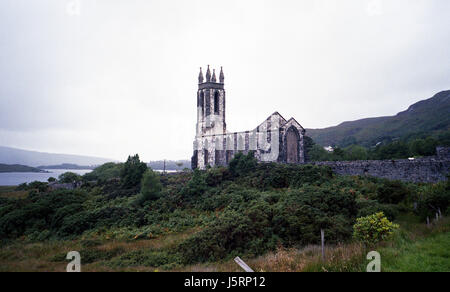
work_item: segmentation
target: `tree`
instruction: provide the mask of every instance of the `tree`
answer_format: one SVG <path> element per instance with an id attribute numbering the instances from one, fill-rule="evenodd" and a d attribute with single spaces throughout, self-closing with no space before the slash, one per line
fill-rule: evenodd
<path id="1" fill-rule="evenodd" d="M 356 160 L 367 160 L 368 156 L 367 149 L 362 146 L 358 145 L 353 145 L 346 148 L 345 149 L 345 160 L 353 161 Z"/>
<path id="2" fill-rule="evenodd" d="M 60 182 L 63 183 L 75 183 L 81 181 L 81 176 L 75 173 L 71 172 L 65 172 L 58 177 Z"/>
<path id="3" fill-rule="evenodd" d="M 144 172 L 148 169 L 147 165 L 143 162 L 141 162 L 138 154 L 133 156 L 129 156 L 121 171 L 120 176 L 122 183 L 122 188 L 133 188 L 139 186 L 143 176 Z"/>
<path id="4" fill-rule="evenodd" d="M 49 177 L 51 178 L 48 178 L 48 181 L 49 183 L 57 181 L 55 180 L 57 179 L 53 177 Z"/>
<path id="5" fill-rule="evenodd" d="M 141 183 L 141 193 L 138 200 L 138 204 L 141 205 L 145 202 L 151 200 L 155 200 L 159 198 L 162 190 L 162 185 L 160 180 L 160 176 L 152 170 L 148 169 L 143 175 Z"/>
<path id="6" fill-rule="evenodd" d="M 331 156 L 333 161 L 340 161 L 344 160 L 345 153 L 344 150 L 338 147 L 335 147 L 333 151 Z"/>

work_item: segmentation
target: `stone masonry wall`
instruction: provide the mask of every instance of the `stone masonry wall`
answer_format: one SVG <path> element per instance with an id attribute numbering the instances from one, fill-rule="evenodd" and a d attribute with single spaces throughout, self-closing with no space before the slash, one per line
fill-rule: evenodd
<path id="1" fill-rule="evenodd" d="M 340 161 L 336 162 L 313 162 L 312 165 L 323 165 L 330 166 L 335 173 L 342 175 L 365 175 L 394 180 L 398 180 L 410 182 L 436 182 L 446 180 L 450 170 L 450 157 L 436 156 L 434 157 L 429 157 L 412 160 L 391 160 L 369 161 L 348 161 L 344 162 Z"/>

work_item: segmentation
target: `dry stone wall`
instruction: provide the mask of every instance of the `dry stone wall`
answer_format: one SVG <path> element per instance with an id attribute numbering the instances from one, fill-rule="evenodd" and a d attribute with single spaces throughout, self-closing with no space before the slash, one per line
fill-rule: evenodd
<path id="1" fill-rule="evenodd" d="M 407 159 L 401 160 L 388 160 L 366 161 L 348 161 L 326 162 L 314 162 L 313 165 L 323 165 L 330 166 L 334 172 L 340 175 L 364 175 L 395 180 L 399 180 L 409 182 L 436 182 L 446 180 L 450 170 L 450 159 L 448 152 L 442 151 L 441 155 L 411 160 Z"/>

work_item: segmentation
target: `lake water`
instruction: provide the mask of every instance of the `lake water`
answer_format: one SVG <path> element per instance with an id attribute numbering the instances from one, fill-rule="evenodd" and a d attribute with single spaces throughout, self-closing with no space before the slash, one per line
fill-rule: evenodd
<path id="1" fill-rule="evenodd" d="M 56 169 L 52 169 L 50 170 L 45 170 L 50 173 L 0 173 L 0 186 L 13 186 L 18 185 L 24 183 L 29 183 L 35 181 L 47 182 L 48 178 L 52 177 L 57 178 L 61 174 L 67 172 L 72 172 L 83 175 L 93 170 L 78 170 Z"/>

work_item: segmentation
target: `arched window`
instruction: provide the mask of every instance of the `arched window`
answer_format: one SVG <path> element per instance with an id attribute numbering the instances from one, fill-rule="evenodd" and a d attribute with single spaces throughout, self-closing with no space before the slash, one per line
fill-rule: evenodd
<path id="1" fill-rule="evenodd" d="M 214 98 L 214 112 L 215 114 L 219 114 L 219 92 L 217 91 L 215 91 Z"/>
<path id="2" fill-rule="evenodd" d="M 202 109 L 202 114 L 204 111 L 204 93 L 205 92 L 201 91 L 199 101 L 199 105 Z"/>

